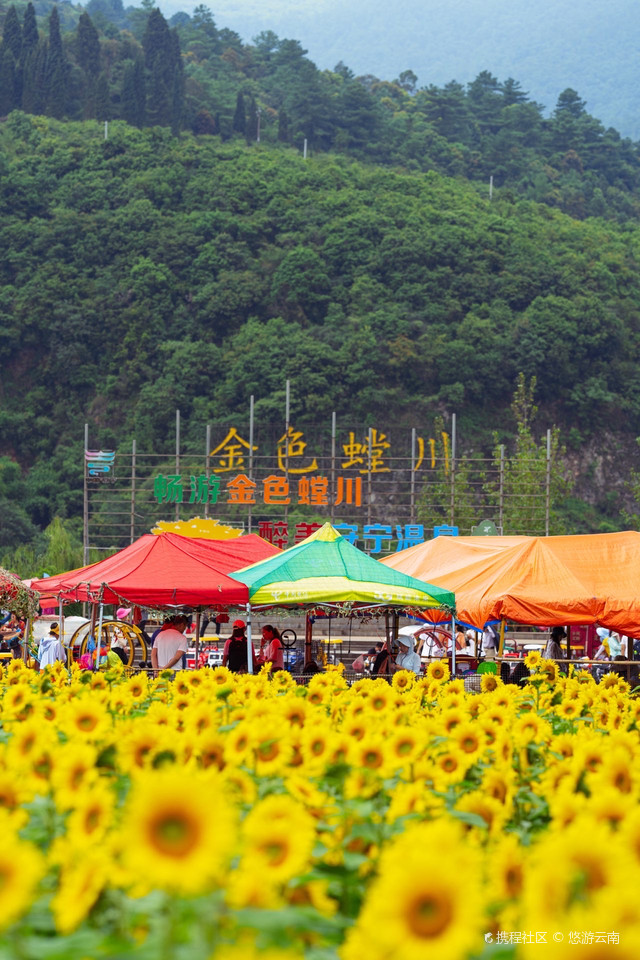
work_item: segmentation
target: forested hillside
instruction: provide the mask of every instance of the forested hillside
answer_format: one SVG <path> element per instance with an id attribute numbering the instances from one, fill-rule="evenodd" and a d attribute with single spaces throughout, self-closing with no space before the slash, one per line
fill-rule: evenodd
<path id="1" fill-rule="evenodd" d="M 292 419 L 299 427 L 338 415 L 363 424 L 428 422 L 457 413 L 464 452 L 491 450 L 494 430 L 506 441 L 515 428 L 509 408 L 518 374 L 537 378 L 540 427 L 558 424 L 579 499 L 570 505 L 568 521 L 580 530 L 619 526 L 640 431 L 638 149 L 588 116 L 577 92 L 566 90 L 548 121 L 515 82 L 482 74 L 470 85 L 418 90 L 410 73 L 391 84 L 353 76 L 346 66 L 333 73 L 318 72 L 297 43 L 265 34 L 251 47 L 216 27 L 206 7 L 171 30 L 158 10 L 125 11 L 113 0 L 110 11 L 125 18 L 121 27 L 104 16 L 104 0 L 90 0 L 100 26 L 68 4 L 38 20 L 32 6 L 8 9 L 3 24 L 0 95 L 12 94 L 0 126 L 0 464 L 1 550 L 34 540 L 55 516 L 77 523 L 81 513 L 82 424 L 88 419 L 106 446 L 119 447 L 136 437 L 140 449 L 171 450 L 176 407 L 182 411 L 185 444 L 201 436 L 203 423 L 223 422 L 255 400 L 260 422 L 282 422 L 285 380 L 292 384 Z"/>
<path id="2" fill-rule="evenodd" d="M 27 470 L 26 480 L 3 492 L 19 503 L 14 529 L 24 536 L 56 515 L 77 515 L 82 497 L 77 480 L 81 425 L 87 417 L 116 445 L 134 433 L 147 448 L 171 449 L 176 406 L 188 426 L 224 419 L 256 397 L 256 416 L 264 421 L 281 420 L 285 378 L 292 380 L 292 419 L 299 424 L 329 418 L 333 410 L 364 422 L 389 418 L 410 422 L 456 411 L 478 447 L 490 445 L 492 428 L 509 429 L 508 408 L 518 371 L 538 377 L 542 423 L 558 422 L 573 449 L 609 433 L 629 437 L 640 431 L 640 374 L 637 363 L 640 322 L 639 231 L 594 220 L 579 222 L 541 205 L 478 195 L 473 186 L 437 175 L 389 170 L 326 154 L 305 160 L 292 148 L 223 143 L 214 137 L 175 136 L 159 127 L 140 131 L 121 122 L 112 124 L 107 141 L 98 123 L 67 123 L 13 112 L 0 128 L 0 312 L 2 384 L 0 451 Z"/>
<path id="3" fill-rule="evenodd" d="M 640 170 L 638 147 L 590 115 L 579 92 L 569 86 L 561 92 L 549 118 L 514 77 L 498 78 L 485 69 L 470 83 L 418 86 L 416 75 L 407 69 L 393 80 L 357 75 L 343 61 L 332 71 L 318 71 L 299 42 L 265 31 L 247 45 L 230 29 L 218 29 L 210 9 L 199 5 L 193 15 L 177 14 L 170 25 L 149 0 L 142 8 L 123 8 L 122 0 L 90 0 L 85 11 L 66 3 L 57 8 L 41 0 L 38 18 L 32 3 L 7 6 L 0 0 L 3 37 L 0 47 L 0 117 L 14 109 L 64 119 L 123 119 L 139 128 L 160 125 L 226 140 L 241 136 L 251 143 L 286 143 L 302 149 L 305 139 L 311 153 L 335 151 L 369 162 L 468 178 L 488 189 L 489 181 L 516 196 L 545 203 L 581 219 L 591 216 L 622 220 L 637 217 Z"/>

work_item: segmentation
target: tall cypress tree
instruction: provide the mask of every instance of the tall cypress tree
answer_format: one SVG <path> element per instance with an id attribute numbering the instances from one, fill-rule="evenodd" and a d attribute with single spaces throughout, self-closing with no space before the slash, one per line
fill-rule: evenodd
<path id="1" fill-rule="evenodd" d="M 21 65 L 22 87 L 22 108 L 25 112 L 35 114 L 43 113 L 46 108 L 48 86 L 47 69 L 47 41 L 39 41 L 35 47 L 29 49 L 25 56 L 23 47 L 23 59 Z"/>
<path id="2" fill-rule="evenodd" d="M 174 73 L 172 42 L 170 32 L 167 22 L 157 7 L 149 15 L 142 43 L 145 55 L 145 65 L 147 69 L 147 117 L 150 124 L 169 125 L 172 119 L 173 87 Z"/>
<path id="3" fill-rule="evenodd" d="M 233 131 L 245 135 L 247 126 L 246 115 L 244 97 L 241 91 L 237 95 L 236 106 L 233 121 Z"/>
<path id="4" fill-rule="evenodd" d="M 96 77 L 100 71 L 100 52 L 99 35 L 89 15 L 84 11 L 80 17 L 78 23 L 75 43 L 76 57 L 78 64 L 88 77 Z"/>
<path id="5" fill-rule="evenodd" d="M 256 142 L 257 136 L 258 126 L 257 103 L 252 95 L 248 98 L 247 109 L 246 134 L 246 139 L 248 143 Z"/>
<path id="6" fill-rule="evenodd" d="M 47 88 L 46 93 L 46 111 L 49 116 L 61 118 L 65 115 L 66 95 L 67 65 L 63 51 L 57 7 L 54 6 L 49 19 L 49 39 L 47 52 L 46 75 Z"/>
<path id="7" fill-rule="evenodd" d="M 172 90 L 171 117 L 171 129 L 174 134 L 178 133 L 183 124 L 184 110 L 184 76 L 179 39 L 177 32 L 174 28 L 170 34 L 171 44 L 173 77 Z"/>
<path id="8" fill-rule="evenodd" d="M 39 41 L 39 36 L 36 19 L 35 10 L 32 2 L 29 2 L 25 13 L 22 36 L 22 52 L 23 56 L 27 55 L 35 49 Z"/>
<path id="9" fill-rule="evenodd" d="M 284 108 L 280 109 L 278 117 L 278 127 L 277 138 L 279 142 L 289 142 L 289 124 L 288 117 Z"/>
<path id="10" fill-rule="evenodd" d="M 109 91 L 107 77 L 104 71 L 99 74 L 95 82 L 95 95 L 94 99 L 95 105 L 95 116 L 99 121 L 109 120 L 111 116 Z"/>
<path id="11" fill-rule="evenodd" d="M 143 62 L 139 59 L 128 64 L 125 70 L 121 98 L 121 116 L 127 123 L 142 128 L 146 118 L 146 103 L 145 74 Z"/>
<path id="12" fill-rule="evenodd" d="M 10 50 L 16 64 L 19 62 L 22 50 L 22 30 L 15 7 L 11 6 L 7 12 L 4 23 L 2 43 L 0 49 L 5 50 Z"/>
<path id="13" fill-rule="evenodd" d="M 0 116 L 5 116 L 18 106 L 16 94 L 16 62 L 10 48 L 5 47 L 3 43 L 0 47 Z"/>

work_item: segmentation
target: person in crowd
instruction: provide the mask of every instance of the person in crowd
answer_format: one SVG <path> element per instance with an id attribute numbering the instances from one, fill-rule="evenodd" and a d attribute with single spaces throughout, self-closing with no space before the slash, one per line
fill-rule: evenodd
<path id="1" fill-rule="evenodd" d="M 156 635 L 154 644 L 151 653 L 151 660 L 153 669 L 157 673 L 162 670 L 169 669 L 176 671 L 183 668 L 183 660 L 187 651 L 188 642 L 184 634 L 189 622 L 188 617 L 182 614 L 171 617 L 169 623 L 164 625 Z"/>
<path id="2" fill-rule="evenodd" d="M 609 647 L 611 658 L 615 660 L 622 656 L 622 643 L 620 635 L 617 632 L 611 631 L 609 637 Z"/>
<path id="3" fill-rule="evenodd" d="M 248 648 L 249 646 L 246 634 L 246 625 L 243 620 L 239 619 L 232 624 L 232 635 L 225 643 L 223 654 L 223 666 L 227 666 L 234 673 L 248 673 Z M 253 670 L 255 673 L 256 665 L 256 659 L 255 652 L 251 645 L 251 651 Z"/>
<path id="4" fill-rule="evenodd" d="M 556 660 L 565 658 L 561 643 L 567 636 L 566 632 L 562 626 L 554 626 L 552 630 L 544 652 L 544 658 Z"/>
<path id="5" fill-rule="evenodd" d="M 110 651 L 120 660 L 122 665 L 127 665 L 129 658 L 125 648 L 126 646 L 126 640 L 120 635 L 116 635 L 111 643 Z"/>
<path id="6" fill-rule="evenodd" d="M 487 624 L 484 629 L 482 637 L 482 653 L 486 656 L 489 651 L 493 651 L 494 657 L 498 648 L 499 642 L 499 636 L 495 628 L 491 624 Z"/>
<path id="7" fill-rule="evenodd" d="M 10 613 L 6 621 L 0 629 L 0 638 L 6 642 L 14 658 L 19 658 L 21 654 L 21 644 L 25 623 L 19 619 L 15 613 Z"/>
<path id="8" fill-rule="evenodd" d="M 523 659 L 519 659 L 516 663 L 511 673 L 509 680 L 510 683 L 517 685 L 521 687 L 525 686 L 527 678 L 530 676 L 530 672 Z"/>
<path id="9" fill-rule="evenodd" d="M 63 646 L 59 638 L 59 624 L 55 622 L 51 624 L 49 632 L 40 642 L 37 656 L 40 672 L 43 672 L 46 667 L 52 665 L 57 661 L 66 662 L 66 654 Z"/>
<path id="10" fill-rule="evenodd" d="M 466 644 L 466 639 L 464 629 L 461 624 L 458 624 L 456 628 L 455 638 L 456 644 L 456 650 L 461 651 L 465 648 Z"/>
<path id="11" fill-rule="evenodd" d="M 371 670 L 371 675 L 388 675 L 391 669 L 392 658 L 388 641 L 386 639 L 376 654 Z"/>
<path id="12" fill-rule="evenodd" d="M 407 670 L 416 674 L 420 674 L 422 665 L 420 656 L 414 651 L 414 637 L 406 635 L 402 635 L 397 638 L 399 647 L 399 651 L 392 666 L 392 671 Z"/>
<path id="13" fill-rule="evenodd" d="M 265 625 L 262 629 L 262 637 L 260 643 L 260 650 L 258 660 L 258 664 L 272 663 L 272 671 L 281 670 L 284 668 L 283 652 L 283 646 L 281 636 L 277 628 L 270 625 Z"/>

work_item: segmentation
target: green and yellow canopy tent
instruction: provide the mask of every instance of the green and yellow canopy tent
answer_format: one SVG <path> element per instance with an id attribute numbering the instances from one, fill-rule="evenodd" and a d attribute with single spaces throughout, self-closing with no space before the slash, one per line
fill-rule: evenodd
<path id="1" fill-rule="evenodd" d="M 454 613 L 455 597 L 452 592 L 414 578 L 387 567 L 354 546 L 328 522 L 305 540 L 273 557 L 231 573 L 232 578 L 243 583 L 250 589 L 247 616 L 250 625 L 251 610 L 257 607 L 293 607 L 352 617 L 355 613 L 382 614 L 391 610 L 415 611 L 435 607 Z"/>

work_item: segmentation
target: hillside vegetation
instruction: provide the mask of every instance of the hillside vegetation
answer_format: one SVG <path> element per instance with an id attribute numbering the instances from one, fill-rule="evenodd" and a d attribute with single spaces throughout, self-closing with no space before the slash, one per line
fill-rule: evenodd
<path id="1" fill-rule="evenodd" d="M 388 420 L 414 422 L 455 411 L 478 445 L 490 444 L 493 427 L 508 427 L 506 415 L 518 372 L 538 376 L 541 423 L 557 421 L 574 447 L 604 432 L 640 432 L 638 230 L 591 220 L 581 223 L 541 205 L 479 196 L 472 185 L 443 177 L 368 166 L 330 154 L 304 159 L 291 148 L 230 143 L 113 123 L 107 141 L 98 123 L 65 123 L 14 112 L 0 128 L 0 312 L 2 384 L 0 451 L 29 470 L 25 484 L 15 482 L 10 495 L 30 522 L 43 527 L 54 514 L 73 515 L 81 510 L 76 468 L 81 456 L 81 424 L 89 416 L 106 442 L 118 443 L 134 433 L 145 448 L 171 449 L 175 407 L 193 430 L 247 408 L 251 393 L 256 396 L 256 416 L 265 422 L 282 420 L 284 380 L 292 383 L 292 420 L 300 424 L 328 419 L 332 411 L 365 422 Z"/>
<path id="2" fill-rule="evenodd" d="M 368 425 L 430 423 L 457 413 L 463 452 L 492 450 L 495 429 L 504 440 L 515 430 L 509 408 L 518 374 L 537 379 L 540 428 L 557 423 L 580 497 L 566 508 L 570 528 L 606 530 L 621 524 L 626 482 L 636 462 L 635 436 L 640 433 L 638 149 L 590 117 L 576 91 L 565 90 L 552 117 L 545 120 L 514 79 L 500 82 L 486 72 L 470 84 L 418 90 L 410 72 L 389 83 L 314 68 L 298 43 L 266 34 L 247 47 L 230 30 L 219 30 L 205 7 L 172 30 L 158 10 L 90 0 L 100 28 L 69 4 L 38 21 L 32 5 L 7 10 L 0 49 L 0 94 L 14 97 L 0 126 L 0 505 L 3 515 L 0 549 L 31 541 L 56 517 L 77 523 L 82 508 L 78 477 L 85 419 L 104 447 L 120 447 L 135 436 L 140 450 L 171 450 L 176 407 L 182 412 L 184 443 L 201 443 L 203 425 L 244 413 L 253 394 L 259 422 L 282 422 L 285 380 L 292 382 L 291 420 L 300 426 L 339 417 Z M 486 180 L 492 170 L 495 188 L 491 199 Z"/>

